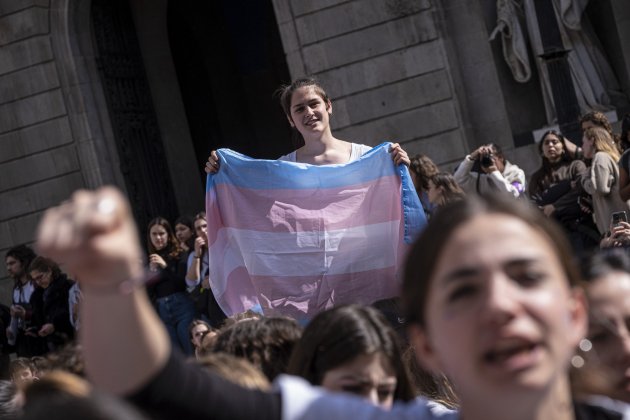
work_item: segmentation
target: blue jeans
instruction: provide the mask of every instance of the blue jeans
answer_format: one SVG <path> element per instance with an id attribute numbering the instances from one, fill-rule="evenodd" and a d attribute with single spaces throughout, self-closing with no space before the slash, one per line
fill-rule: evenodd
<path id="1" fill-rule="evenodd" d="M 188 329 L 194 318 L 195 312 L 194 304 L 185 292 L 179 292 L 168 296 L 157 299 L 158 314 L 164 323 L 168 331 L 173 346 L 179 348 L 186 355 L 193 355 L 193 347 L 188 334 Z"/>

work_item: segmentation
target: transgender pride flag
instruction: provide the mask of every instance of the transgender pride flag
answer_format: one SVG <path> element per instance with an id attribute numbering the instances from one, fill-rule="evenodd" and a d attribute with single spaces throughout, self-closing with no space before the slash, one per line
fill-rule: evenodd
<path id="1" fill-rule="evenodd" d="M 389 153 L 390 143 L 383 143 L 352 163 L 320 166 L 274 160 L 256 160 L 227 149 L 217 150 L 221 170 L 207 178 L 206 206 L 208 227 L 208 244 L 211 287 L 220 306 L 228 316 L 250 309 L 261 310 L 267 315 L 285 315 L 300 320 L 310 319 L 318 312 L 343 303 L 369 303 L 398 295 L 406 248 L 426 222 L 406 165 L 395 166 Z"/>

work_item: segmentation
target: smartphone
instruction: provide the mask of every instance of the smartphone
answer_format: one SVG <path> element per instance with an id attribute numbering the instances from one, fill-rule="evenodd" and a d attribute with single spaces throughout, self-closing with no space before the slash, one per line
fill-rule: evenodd
<path id="1" fill-rule="evenodd" d="M 628 222 L 627 215 L 625 211 L 619 211 L 621 212 L 616 212 L 612 213 L 611 218 L 612 226 L 614 227 L 618 226 L 621 222 Z"/>

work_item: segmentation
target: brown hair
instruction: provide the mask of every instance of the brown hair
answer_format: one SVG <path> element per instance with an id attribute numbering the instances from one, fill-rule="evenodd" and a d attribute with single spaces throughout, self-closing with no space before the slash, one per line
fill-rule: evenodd
<path id="1" fill-rule="evenodd" d="M 397 380 L 394 396 L 396 400 L 411 401 L 415 396 L 405 368 L 402 362 L 402 357 L 398 337 L 381 313 L 376 308 L 357 305 L 338 306 L 320 313 L 308 324 L 303 333 L 302 337 L 296 345 L 287 369 L 287 373 L 300 376 L 304 378 L 314 385 L 321 385 L 325 373 L 361 355 L 379 353 L 386 358 L 394 370 Z"/>
<path id="2" fill-rule="evenodd" d="M 464 199 L 465 193 L 459 185 L 455 179 L 454 176 L 449 173 L 443 172 L 435 174 L 430 179 L 436 188 L 442 188 L 442 201 L 439 206 L 442 206 L 455 201 Z"/>
<path id="3" fill-rule="evenodd" d="M 9 363 L 9 374 L 11 377 L 16 373 L 20 371 L 26 370 L 30 370 L 33 376 L 37 376 L 36 374 L 36 370 L 32 363 L 31 363 L 30 359 L 22 357 L 18 357 Z"/>
<path id="4" fill-rule="evenodd" d="M 43 378 L 28 385 L 25 389 L 25 398 L 27 402 L 24 408 L 24 415 L 19 419 L 39 419 L 44 418 L 53 420 L 60 419 L 68 420 L 79 419 L 98 419 L 139 420 L 147 419 L 144 415 L 138 412 L 132 405 L 121 399 L 101 393 L 93 389 L 92 385 L 84 379 L 70 373 L 59 371 L 52 371 Z"/>
<path id="5" fill-rule="evenodd" d="M 579 285 L 580 275 L 574 261 L 571 247 L 565 235 L 556 224 L 530 203 L 497 194 L 485 196 L 468 196 L 465 200 L 457 201 L 441 208 L 432 219 L 413 245 L 407 257 L 402 292 L 403 305 L 407 322 L 425 326 L 425 317 L 426 303 L 433 275 L 440 256 L 455 231 L 461 226 L 477 217 L 491 213 L 511 216 L 520 220 L 544 235 L 556 253 L 571 285 Z"/>
<path id="6" fill-rule="evenodd" d="M 421 395 L 429 399 L 436 401 L 450 409 L 457 410 L 459 403 L 457 396 L 448 378 L 443 374 L 432 373 L 422 367 L 417 358 L 413 347 L 408 346 L 402 355 L 402 360 L 407 370 L 410 381 L 415 390 Z"/>
<path id="7" fill-rule="evenodd" d="M 43 273 L 47 272 L 51 272 L 51 282 L 61 275 L 61 271 L 57 263 L 51 259 L 41 256 L 36 256 L 31 262 L 28 267 L 28 273 L 29 273 L 35 270 Z"/>
<path id="8" fill-rule="evenodd" d="M 183 251 L 179 243 L 169 222 L 165 218 L 161 217 L 156 217 L 149 222 L 147 230 L 147 234 L 148 254 L 159 254 L 164 252 L 156 250 L 151 240 L 151 236 L 150 232 L 152 227 L 157 225 L 161 226 L 166 230 L 168 239 L 165 251 L 169 257 L 173 258 L 177 258 Z"/>
<path id="9" fill-rule="evenodd" d="M 227 327 L 219 332 L 213 347 L 213 352 L 223 352 L 247 359 L 255 366 L 259 367 L 267 378 L 271 381 L 278 375 L 285 372 L 289 358 L 295 344 L 299 340 L 302 330 L 294 319 L 281 317 L 271 317 L 267 318 L 244 320 Z"/>
<path id="10" fill-rule="evenodd" d="M 283 110 L 289 119 L 291 119 L 291 114 L 290 110 L 291 104 L 292 94 L 297 90 L 304 87 L 312 87 L 317 95 L 318 94 L 326 104 L 330 103 L 330 99 L 323 88 L 315 78 L 311 77 L 297 79 L 288 85 L 282 85 L 277 89 L 276 94 L 280 99 L 280 103 Z"/>
<path id="11" fill-rule="evenodd" d="M 591 111 L 581 116 L 580 121 L 580 126 L 585 122 L 590 122 L 599 127 L 604 128 L 612 137 L 613 133 L 612 127 L 607 117 L 603 113 L 596 111 Z"/>
<path id="12" fill-rule="evenodd" d="M 53 352 L 49 353 L 45 359 L 47 364 L 46 370 L 60 370 L 74 374 L 81 377 L 85 377 L 85 362 L 83 358 L 83 349 L 82 345 L 75 342 L 71 342 Z M 30 360 L 33 361 L 34 357 Z"/>
<path id="13" fill-rule="evenodd" d="M 207 327 L 207 331 L 209 332 L 214 330 L 210 325 L 209 323 L 203 320 L 199 319 L 194 319 L 190 324 L 188 328 L 188 333 L 189 339 L 193 340 L 192 339 L 192 331 L 195 327 L 199 325 L 203 325 Z"/>
<path id="14" fill-rule="evenodd" d="M 583 115 L 580 119 L 580 127 L 585 122 L 591 122 L 596 126 L 604 129 L 609 135 L 619 154 L 623 151 L 620 144 L 620 138 L 614 133 L 611 125 L 606 115 L 598 111 L 592 111 Z"/>
<path id="15" fill-rule="evenodd" d="M 427 156 L 423 154 L 417 154 L 410 159 L 410 164 L 409 169 L 416 175 L 418 182 L 423 190 L 428 190 L 428 181 L 431 177 L 439 172 L 437 165 Z"/>
<path id="16" fill-rule="evenodd" d="M 192 228 L 194 232 L 194 223 L 199 220 L 206 220 L 206 213 L 205 211 L 201 211 L 194 216 L 193 221 L 193 226 Z"/>

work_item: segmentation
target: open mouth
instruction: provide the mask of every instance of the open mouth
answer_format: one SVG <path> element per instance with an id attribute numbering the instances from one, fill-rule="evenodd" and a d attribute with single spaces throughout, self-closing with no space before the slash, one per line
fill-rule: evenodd
<path id="1" fill-rule="evenodd" d="M 304 122 L 304 125 L 307 126 L 312 126 L 316 123 L 319 122 L 319 119 L 315 117 L 312 117 Z"/>
<path id="2" fill-rule="evenodd" d="M 499 345 L 483 354 L 483 360 L 487 363 L 494 366 L 501 366 L 513 370 L 523 369 L 528 367 L 535 363 L 538 357 L 539 351 L 541 346 L 537 343 L 524 340 L 519 340 L 504 344 Z"/>

